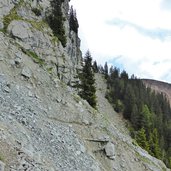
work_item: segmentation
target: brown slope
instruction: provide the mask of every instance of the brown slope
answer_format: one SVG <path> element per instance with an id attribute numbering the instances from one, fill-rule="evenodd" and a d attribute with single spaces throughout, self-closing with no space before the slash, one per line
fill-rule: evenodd
<path id="1" fill-rule="evenodd" d="M 146 86 L 151 87 L 151 89 L 159 93 L 164 93 L 168 99 L 170 103 L 171 106 L 171 84 L 164 82 L 155 80 L 147 79 L 142 79 L 142 80 Z"/>

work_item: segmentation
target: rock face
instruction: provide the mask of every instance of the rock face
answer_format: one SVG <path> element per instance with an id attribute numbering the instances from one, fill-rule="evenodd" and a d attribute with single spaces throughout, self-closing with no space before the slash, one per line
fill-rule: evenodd
<path id="1" fill-rule="evenodd" d="M 9 0 L 8 1 L 0 0 L 0 5 L 1 9 L 0 14 L 0 28 L 3 32 L 6 31 L 9 35 L 15 39 L 16 45 L 20 47 L 27 55 L 29 50 L 31 52 L 30 56 L 39 58 L 39 59 L 44 61 L 44 65 L 46 66 L 47 70 L 50 70 L 52 74 L 56 74 L 63 81 L 68 84 L 70 84 L 75 80 L 74 76 L 81 67 L 81 63 L 82 58 L 80 48 L 80 41 L 76 33 L 70 30 L 69 26 L 68 15 L 69 7 L 68 0 L 65 0 L 63 4 L 62 3 L 63 16 L 65 19 L 64 27 L 65 25 L 65 32 L 67 39 L 67 43 L 65 48 L 63 48 L 59 40 L 53 36 L 52 30 L 50 29 L 45 21 L 45 13 L 49 10 L 50 6 L 50 2 L 46 0 L 37 1 L 37 0 L 32 1 L 20 0 L 17 1 Z M 42 10 L 40 16 L 36 16 L 32 9 Z"/>
<path id="2" fill-rule="evenodd" d="M 101 75 L 96 74 L 98 111 L 91 108 L 87 102 L 79 97 L 76 93 L 68 84 L 73 81 L 77 71 L 81 66 L 81 53 L 79 49 L 80 41 L 75 32 L 70 32 L 69 27 L 68 20 L 65 21 L 65 30 L 67 38 L 67 44 L 65 49 L 53 34 L 51 30 L 46 23 L 44 23 L 43 18 L 50 4 L 48 0 L 35 0 L 31 1 L 23 0 L 0 0 L 0 23 L 2 23 L 0 31 L 0 171 L 22 171 L 26 170 L 37 171 L 127 171 L 158 171 L 167 170 L 166 166 L 160 161 L 151 156 L 139 147 L 134 145 L 125 126 L 125 123 L 121 116 L 114 111 L 112 107 L 105 98 L 106 83 Z M 63 16 L 67 16 L 69 7 L 67 0 L 62 3 Z M 32 12 L 32 8 L 36 8 L 41 9 L 41 13 L 38 17 Z"/>

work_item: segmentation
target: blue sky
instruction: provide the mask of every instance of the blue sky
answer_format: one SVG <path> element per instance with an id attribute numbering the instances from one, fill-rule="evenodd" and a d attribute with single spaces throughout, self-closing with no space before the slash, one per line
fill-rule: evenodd
<path id="1" fill-rule="evenodd" d="M 79 30 L 79 35 L 81 39 L 81 48 L 84 54 L 87 49 L 91 50 L 92 57 L 100 64 L 104 64 L 106 60 L 108 63 L 118 67 L 124 68 L 129 74 L 134 74 L 142 78 L 148 78 L 171 82 L 171 0 L 71 0 L 71 3 L 74 7 L 76 9 L 80 27 Z"/>

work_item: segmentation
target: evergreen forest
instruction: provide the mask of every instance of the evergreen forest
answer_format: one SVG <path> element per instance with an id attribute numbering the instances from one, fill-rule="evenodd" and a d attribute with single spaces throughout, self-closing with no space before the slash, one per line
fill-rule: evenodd
<path id="1" fill-rule="evenodd" d="M 112 105 L 117 113 L 123 114 L 124 118 L 128 120 L 131 126 L 129 126 L 131 136 L 132 136 L 141 147 L 147 151 L 153 156 L 164 161 L 168 167 L 171 167 L 171 108 L 168 100 L 165 95 L 161 93 L 157 93 L 150 88 L 145 86 L 142 80 L 137 78 L 133 75 L 130 77 L 124 69 L 121 73 L 119 68 L 112 66 L 109 70 L 106 62 L 104 67 L 100 66 L 97 67 L 97 63 L 95 61 L 93 65 L 94 67 L 94 71 L 102 73 L 106 79 L 107 85 L 107 90 L 106 97 Z"/>

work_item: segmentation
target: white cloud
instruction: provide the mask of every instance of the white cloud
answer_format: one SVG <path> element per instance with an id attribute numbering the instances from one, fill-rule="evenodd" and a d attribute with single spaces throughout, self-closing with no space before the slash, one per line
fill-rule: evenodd
<path id="1" fill-rule="evenodd" d="M 122 56 L 117 60 L 117 64 L 121 65 L 131 74 L 135 74 L 139 77 L 158 79 L 171 82 L 171 73 L 170 75 L 171 67 L 171 37 L 168 36 L 167 31 L 170 33 L 171 27 L 171 8 L 165 8 L 171 0 L 157 0 L 153 1 L 145 0 L 95 0 L 88 0 L 84 1 L 78 0 L 71 0 L 71 2 L 77 10 L 77 15 L 80 26 L 80 36 L 82 40 L 82 48 L 84 54 L 86 49 L 90 49 L 93 58 L 103 65 L 105 61 L 111 61 L 118 56 Z M 108 24 L 108 21 L 112 21 L 117 18 L 130 24 L 125 24 L 124 26 L 115 24 Z M 150 35 L 154 29 L 155 35 L 154 36 Z M 163 33 L 165 39 L 161 39 Z"/>

